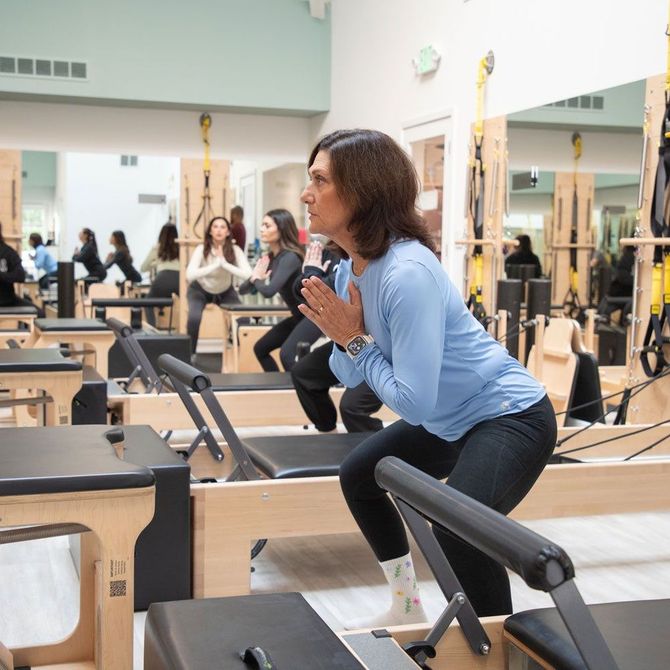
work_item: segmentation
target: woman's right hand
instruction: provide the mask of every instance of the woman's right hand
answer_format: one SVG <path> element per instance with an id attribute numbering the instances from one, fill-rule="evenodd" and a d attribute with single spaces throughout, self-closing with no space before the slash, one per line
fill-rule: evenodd
<path id="1" fill-rule="evenodd" d="M 265 281 L 269 277 L 270 273 L 268 270 L 270 260 L 268 255 L 263 255 L 257 262 L 253 270 L 249 280 L 252 283 L 257 280 Z"/>
<path id="2" fill-rule="evenodd" d="M 308 267 L 315 267 L 326 273 L 331 261 L 329 260 L 323 262 L 323 245 L 318 241 L 313 241 L 308 246 L 305 254 L 305 258 L 302 267 L 303 274 L 307 266 Z"/>

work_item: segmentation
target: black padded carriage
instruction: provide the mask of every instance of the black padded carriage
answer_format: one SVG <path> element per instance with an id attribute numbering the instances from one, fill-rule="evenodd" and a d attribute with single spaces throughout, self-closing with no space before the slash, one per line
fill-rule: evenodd
<path id="1" fill-rule="evenodd" d="M 222 373 L 208 374 L 213 391 L 289 390 L 294 388 L 289 372 L 264 372 L 262 373 Z M 147 390 L 163 388 L 164 383 L 142 349 L 131 327 L 117 319 L 109 318 L 106 323 L 114 332 L 119 343 L 134 369 L 129 381 L 136 377 L 141 378 Z"/>
<path id="2" fill-rule="evenodd" d="M 589 605 L 589 610 L 612 653 L 619 669 L 667 670 L 670 665 L 670 653 L 667 648 L 667 638 L 670 633 L 670 599 L 623 602 Z M 525 611 L 511 616 L 504 622 L 504 629 L 535 654 L 550 664 L 556 670 L 588 670 L 557 610 L 550 608 Z"/>
<path id="3" fill-rule="evenodd" d="M 100 430 L 95 436 L 89 431 L 68 427 L 43 427 L 38 429 L 6 429 L 5 439 L 0 440 L 0 496 L 26 495 L 122 489 L 147 487 L 154 485 L 154 475 L 148 468 L 132 464 L 118 458 L 113 444 L 123 441 L 124 435 L 121 429 Z M 20 431 L 21 439 L 11 438 Z"/>
<path id="4" fill-rule="evenodd" d="M 35 320 L 35 324 L 38 329 L 44 332 L 60 332 L 65 331 L 69 332 L 76 331 L 105 331 L 109 329 L 106 324 L 100 320 L 94 319 L 60 318 L 41 318 Z"/>
<path id="5" fill-rule="evenodd" d="M 260 647 L 269 654 L 276 668 L 290 670 L 362 670 L 364 666 L 357 661 L 325 623 L 299 593 L 282 593 L 151 604 L 145 625 L 144 670 L 250 670 L 251 666 L 242 662 L 239 653 L 249 647 Z"/>
<path id="6" fill-rule="evenodd" d="M 142 329 L 142 310 L 146 308 L 169 308 L 170 312 L 168 330 L 172 330 L 173 303 L 172 298 L 144 297 L 140 298 L 127 298 L 93 298 L 91 301 L 91 316 L 95 316 L 96 319 L 106 320 L 106 308 L 130 308 L 131 318 L 131 328 L 138 330 Z"/>
<path id="7" fill-rule="evenodd" d="M 22 316 L 37 315 L 38 311 L 37 307 L 29 305 L 19 305 L 15 306 L 0 306 L 0 316 L 14 316 L 12 315 Z"/>
<path id="8" fill-rule="evenodd" d="M 321 435 L 281 436 L 254 438 L 241 441 L 214 394 L 210 377 L 197 369 L 167 354 L 159 356 L 159 365 L 168 375 L 199 431 L 197 441 L 192 444 L 188 453 L 189 457 L 203 438 L 216 460 L 222 460 L 223 455 L 212 435 L 207 423 L 190 396 L 189 388 L 199 393 L 232 452 L 240 470 L 234 474 L 247 479 L 258 479 L 258 474 L 248 461 L 265 476 L 274 479 L 294 477 L 335 476 L 339 474 L 339 466 L 349 452 L 368 437 L 371 433 L 356 433 Z"/>
<path id="9" fill-rule="evenodd" d="M 22 349 L 12 348 L 0 351 L 0 373 L 21 373 L 77 371 L 82 369 L 81 362 L 63 357 L 58 349 Z"/>

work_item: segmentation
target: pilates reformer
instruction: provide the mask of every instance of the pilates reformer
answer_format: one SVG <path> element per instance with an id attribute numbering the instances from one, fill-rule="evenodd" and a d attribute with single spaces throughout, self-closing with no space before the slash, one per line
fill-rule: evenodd
<path id="1" fill-rule="evenodd" d="M 137 378 L 141 383 L 143 392 L 137 393 L 128 392 L 116 384 L 110 382 L 108 401 L 111 410 L 122 424 L 148 423 L 157 431 L 192 428 L 192 420 L 176 393 L 169 388 L 148 359 L 132 330 L 125 324 L 115 319 L 108 319 L 107 323 L 114 332 L 119 343 L 134 368 L 126 387 L 129 391 L 133 389 L 132 382 Z M 215 373 L 208 376 L 219 401 L 225 401 L 229 417 L 235 426 L 286 425 L 306 425 L 308 421 L 294 391 L 290 373 L 272 372 L 258 373 Z M 378 415 L 385 420 L 392 420 L 395 415 L 384 406 Z M 330 390 L 336 402 L 344 391 L 340 386 Z M 197 407 L 203 408 L 200 398 L 196 398 Z"/>
<path id="2" fill-rule="evenodd" d="M 146 308 L 156 308 L 160 309 L 169 308 L 169 313 L 168 332 L 172 332 L 173 316 L 173 302 L 172 298 L 150 298 L 146 297 L 136 298 L 123 297 L 121 298 L 93 298 L 91 301 L 91 318 L 95 318 L 105 322 L 107 319 L 107 309 L 111 309 L 126 308 L 130 309 L 130 327 L 136 330 L 142 329 L 142 310 Z"/>
<path id="3" fill-rule="evenodd" d="M 197 408 L 191 415 L 200 436 L 212 435 L 202 413 L 210 412 L 228 444 L 236 466 L 235 474 L 224 481 L 191 484 L 194 513 L 194 593 L 196 597 L 245 594 L 250 592 L 251 546 L 256 553 L 263 547 L 258 538 L 294 537 L 356 532 L 357 528 L 343 499 L 337 476 L 340 462 L 361 436 L 333 435 L 259 438 L 239 440 L 206 376 L 191 366 L 165 355 L 160 364 L 169 374 L 176 388 L 180 386 L 186 404 Z M 552 465 L 546 468 L 529 496 L 513 513 L 518 518 L 538 518 L 626 512 L 670 508 L 670 493 L 667 486 L 670 461 L 603 462 Z M 594 434 L 611 441 L 613 431 L 625 446 L 627 437 L 635 439 L 635 431 L 626 426 L 599 429 Z M 653 427 L 653 439 L 668 437 L 667 427 Z M 585 446 L 585 438 L 576 434 L 576 428 L 564 432 L 577 438 L 573 445 Z M 608 451 L 602 446 L 599 455 Z M 319 506 L 311 503 L 318 498 Z"/>
<path id="4" fill-rule="evenodd" d="M 206 408 L 220 431 L 235 462 L 235 468 L 225 480 L 229 482 L 253 481 L 265 478 L 274 480 L 337 476 L 340 464 L 352 449 L 368 437 L 370 433 L 352 433 L 321 435 L 279 436 L 252 438 L 241 441 L 214 392 L 209 377 L 193 367 L 167 354 L 159 356 L 159 364 L 169 377 L 171 383 L 191 417 L 198 433 L 184 455 L 187 461 L 203 441 L 216 461 L 223 461 L 224 453 L 214 437 L 212 430 L 195 402 L 190 389 L 199 394 Z M 251 556 L 255 557 L 267 541 L 259 540 L 252 549 Z"/>
<path id="5" fill-rule="evenodd" d="M 489 670 L 544 668 L 551 670 L 615 670 L 627 668 L 666 669 L 667 663 L 666 641 L 670 600 L 613 603 L 586 606 L 575 584 L 573 564 L 566 552 L 554 543 L 395 458 L 387 457 L 376 466 L 376 481 L 389 492 L 419 546 L 447 600 L 447 606 L 432 628 L 412 626 L 334 634 L 299 594 L 273 594 L 153 604 L 149 609 L 145 630 L 145 670 L 203 670 L 214 666 L 227 670 L 250 668 L 366 668 L 370 670 L 424 668 L 439 670 L 480 667 Z M 430 523 L 448 530 L 519 575 L 530 588 L 547 592 L 557 607 L 522 612 L 509 616 L 478 618 L 430 528 Z"/>
<path id="6" fill-rule="evenodd" d="M 125 462 L 118 457 L 124 450 L 124 433 L 120 430 L 100 427 L 100 434 L 94 437 L 89 429 L 82 431 L 67 427 L 55 428 L 5 429 L 0 445 L 0 528 L 0 543 L 4 543 L 81 533 L 81 557 L 79 622 L 71 634 L 62 641 L 51 644 L 11 649 L 10 659 L 16 667 L 75 668 L 79 670 L 127 670 L 132 667 L 133 639 L 134 548 L 137 537 L 154 515 L 154 476 L 150 469 Z"/>
<path id="7" fill-rule="evenodd" d="M 94 319 L 45 318 L 47 319 L 35 319 L 35 330 L 31 338 L 26 342 L 25 347 L 44 348 L 55 345 L 66 344 L 82 351 L 87 364 L 93 365 L 103 377 L 107 377 L 109 350 L 114 342 L 114 335 L 104 322 Z M 96 361 L 86 359 L 92 355 Z"/>
<path id="8" fill-rule="evenodd" d="M 82 364 L 64 357 L 59 351 L 54 349 L 12 349 L 0 350 L 0 390 L 11 391 L 12 399 L 0 401 L 0 406 L 18 408 L 23 405 L 43 405 L 45 409 L 44 424 L 54 426 L 70 425 L 72 417 L 72 400 L 82 385 Z M 47 398 L 31 397 L 17 397 L 17 391 L 28 389 L 39 389 L 46 393 Z"/>

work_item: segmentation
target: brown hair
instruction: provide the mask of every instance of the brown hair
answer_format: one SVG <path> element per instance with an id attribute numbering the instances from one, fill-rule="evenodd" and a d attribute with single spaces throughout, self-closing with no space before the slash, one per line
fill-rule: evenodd
<path id="1" fill-rule="evenodd" d="M 162 226 L 158 239 L 158 248 L 157 255 L 160 260 L 165 261 L 169 261 L 178 258 L 179 254 L 178 244 L 176 241 L 178 234 L 177 228 L 173 223 L 169 222 Z"/>
<path id="2" fill-rule="evenodd" d="M 233 246 L 233 241 L 231 235 L 231 223 L 224 217 L 213 217 L 210 221 L 205 232 L 203 256 L 205 258 L 209 256 L 211 252 L 212 244 L 211 228 L 214 222 L 219 221 L 225 222 L 229 234 L 226 238 L 223 244 L 223 254 L 226 261 L 235 265 L 235 256 Z"/>
<path id="3" fill-rule="evenodd" d="M 129 248 L 127 244 L 124 232 L 120 230 L 116 230 L 111 233 L 112 243 L 116 250 L 121 252 L 128 257 L 129 262 L 132 263 L 132 257 L 130 253 Z"/>
<path id="4" fill-rule="evenodd" d="M 309 168 L 320 151 L 328 151 L 330 158 L 330 170 L 338 195 L 352 208 L 352 217 L 347 229 L 353 234 L 357 252 L 365 259 L 379 258 L 387 251 L 392 241 L 398 239 L 415 239 L 435 253 L 435 245 L 425 222 L 416 207 L 416 202 L 420 188 L 418 176 L 410 159 L 397 143 L 387 135 L 378 131 L 359 129 L 335 131 L 322 138 L 314 148 L 309 159 Z"/>
<path id="5" fill-rule="evenodd" d="M 299 241 L 297 225 L 293 216 L 288 210 L 279 208 L 270 210 L 264 215 L 271 218 L 277 226 L 280 235 L 279 244 L 280 248 L 293 251 L 302 259 L 304 259 L 304 250 Z"/>
<path id="6" fill-rule="evenodd" d="M 244 211 L 242 207 L 237 205 L 231 209 L 230 216 L 230 220 L 232 225 L 242 222 L 244 217 Z"/>

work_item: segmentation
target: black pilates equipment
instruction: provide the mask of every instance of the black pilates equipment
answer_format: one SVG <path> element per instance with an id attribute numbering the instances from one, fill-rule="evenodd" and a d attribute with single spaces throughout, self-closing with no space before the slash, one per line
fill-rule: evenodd
<path id="1" fill-rule="evenodd" d="M 413 525 L 422 526 L 428 535 L 426 518 L 459 537 L 519 575 L 531 588 L 548 592 L 556 604 L 556 608 L 533 610 L 512 615 L 505 621 L 504 628 L 511 638 L 518 640 L 534 654 L 558 670 L 614 670 L 635 667 L 656 670 L 667 667 L 667 622 L 670 611 L 670 600 L 615 603 L 586 606 L 574 582 L 574 566 L 565 551 L 545 538 L 393 457 L 386 457 L 376 467 L 376 478 L 379 485 L 389 491 L 414 532 Z M 464 628 L 473 650 L 477 654 L 476 639 L 472 640 Z M 424 550 L 423 542 L 417 537 L 420 547 Z"/>
<path id="2" fill-rule="evenodd" d="M 191 389 L 199 394 L 232 453 L 236 466 L 226 481 L 252 481 L 265 477 L 273 479 L 338 476 L 340 465 L 346 456 L 367 437 L 370 433 L 355 433 L 320 435 L 280 436 L 253 438 L 241 441 L 214 393 L 209 377 L 197 369 L 165 353 L 159 360 L 160 368 L 165 371 L 198 430 L 196 437 L 186 452 L 186 459 L 190 458 L 203 440 L 216 461 L 222 461 L 224 455 L 204 417 L 196 405 L 190 392 Z M 258 539 L 250 553 L 253 558 L 258 555 L 266 543 L 266 539 Z"/>
<path id="3" fill-rule="evenodd" d="M 144 308 L 169 308 L 169 315 L 168 334 L 172 329 L 173 305 L 172 298 L 145 298 L 95 298 L 91 300 L 91 316 L 104 321 L 106 320 L 106 308 L 130 308 L 131 318 L 130 327 L 134 330 L 142 330 L 142 312 Z"/>
<path id="4" fill-rule="evenodd" d="M 375 474 L 378 484 L 391 494 L 447 599 L 447 606 L 424 641 L 406 644 L 403 659 L 391 661 L 386 658 L 388 635 L 384 630 L 343 636 L 366 665 L 369 659 L 362 652 L 372 649 L 368 668 L 406 668 L 429 667 L 425 660 L 435 657 L 437 645 L 450 624 L 457 619 L 474 656 L 487 657 L 491 652 L 491 643 L 434 536 L 429 523 L 444 528 L 521 576 L 529 587 L 549 593 L 557 607 L 517 613 L 507 618 L 503 627 L 511 649 L 522 655 L 528 651 L 556 670 L 615 670 L 628 668 L 667 669 L 666 637 L 670 600 L 617 603 L 586 606 L 574 582 L 575 569 L 567 553 L 556 544 L 396 458 L 387 456 L 378 463 Z M 298 594 L 265 594 L 152 605 L 146 618 L 144 666 L 146 670 L 202 670 L 215 666 L 224 670 L 246 667 L 239 659 L 252 645 L 261 657 L 269 657 L 276 668 L 362 668 Z M 367 640 L 365 644 L 358 643 L 359 636 Z"/>
<path id="5" fill-rule="evenodd" d="M 136 378 L 140 379 L 148 391 L 164 389 L 166 382 L 157 372 L 140 344 L 140 340 L 130 327 L 117 319 L 111 318 L 106 322 L 114 332 L 120 346 L 133 367 L 128 383 L 132 382 Z M 280 390 L 294 389 L 290 374 L 286 372 L 266 372 L 262 373 L 207 373 L 214 391 Z M 167 389 L 172 390 L 168 382 Z"/>

